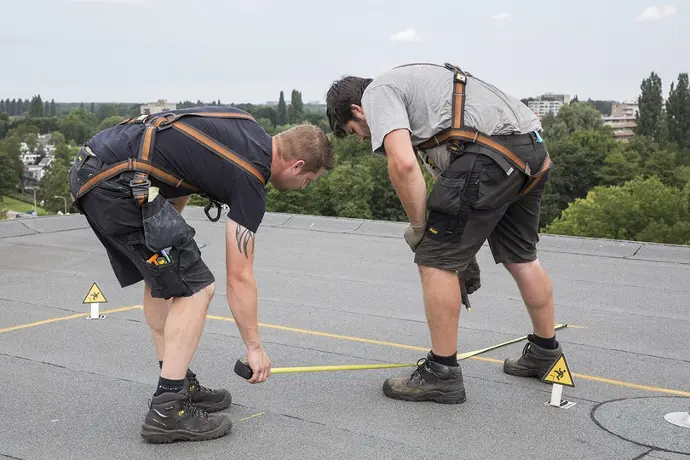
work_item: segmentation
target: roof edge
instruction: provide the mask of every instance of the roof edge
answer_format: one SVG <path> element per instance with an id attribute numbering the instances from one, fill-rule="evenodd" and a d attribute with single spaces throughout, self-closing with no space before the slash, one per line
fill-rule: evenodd
<path id="1" fill-rule="evenodd" d="M 541 233 L 538 251 L 640 260 L 686 264 L 690 264 L 690 246 L 637 241 L 584 237 Z M 264 217 L 262 227 L 291 229 L 331 233 L 393 238 L 401 238 L 407 223 L 357 218 L 336 217 L 289 213 L 267 212 Z M 66 216 L 41 216 L 23 219 L 0 220 L 0 239 L 89 228 L 88 223 L 82 214 L 73 214 Z M 197 221 L 208 221 L 201 206 L 187 206 L 183 213 L 188 220 Z"/>

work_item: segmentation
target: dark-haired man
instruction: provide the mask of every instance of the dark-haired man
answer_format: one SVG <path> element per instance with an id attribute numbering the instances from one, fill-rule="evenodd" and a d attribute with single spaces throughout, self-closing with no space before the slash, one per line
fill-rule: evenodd
<path id="1" fill-rule="evenodd" d="M 533 331 L 521 357 L 504 361 L 504 371 L 512 375 L 541 377 L 561 352 L 554 330 L 554 310 L 550 279 L 537 258 L 540 201 L 551 163 L 540 134 L 541 124 L 535 114 L 518 99 L 450 64 L 409 64 L 392 69 L 375 79 L 347 76 L 333 83 L 327 94 L 327 112 L 331 128 L 338 137 L 353 134 L 371 141 L 373 153 L 386 157 L 391 181 L 410 221 L 403 236 L 414 253 L 420 273 L 426 314 L 431 337 L 431 350 L 409 378 L 388 378 L 383 385 L 384 394 L 392 398 L 415 401 L 431 400 L 441 403 L 463 403 L 466 399 L 462 373 L 457 360 L 457 336 L 462 284 L 478 284 L 479 268 L 476 263 L 476 254 L 488 238 L 495 262 L 503 264 L 515 280 L 530 315 Z M 416 157 L 421 158 L 435 181 L 427 200 L 425 182 Z"/>

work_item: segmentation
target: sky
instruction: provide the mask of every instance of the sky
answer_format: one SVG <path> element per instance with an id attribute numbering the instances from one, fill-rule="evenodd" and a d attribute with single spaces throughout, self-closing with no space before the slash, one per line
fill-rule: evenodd
<path id="1" fill-rule="evenodd" d="M 690 72 L 690 0 L 654 4 L 647 0 L 554 0 L 548 1 L 486 0 L 473 2 L 458 0 L 351 0 L 339 3 L 326 0 L 0 0 L 3 19 L 0 29 L 0 98 L 30 98 L 36 94 L 61 102 L 150 102 L 158 99 L 261 103 L 277 99 L 282 89 L 289 103 L 291 90 L 300 90 L 304 101 L 324 101 L 330 83 L 347 73 L 374 78 L 392 67 L 411 62 L 454 63 L 516 97 L 534 97 L 547 92 L 577 94 L 580 99 L 636 100 L 642 79 L 654 71 L 662 78 L 664 96 L 680 72 Z"/>

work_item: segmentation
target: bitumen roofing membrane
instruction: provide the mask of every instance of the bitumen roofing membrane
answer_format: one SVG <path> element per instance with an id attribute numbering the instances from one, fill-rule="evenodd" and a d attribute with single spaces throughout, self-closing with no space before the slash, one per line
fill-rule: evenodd
<path id="1" fill-rule="evenodd" d="M 259 317 L 262 340 L 275 368 L 323 365 L 409 363 L 408 368 L 273 374 L 264 384 L 250 385 L 233 372 L 234 362 L 246 352 L 227 304 L 225 284 L 219 281 L 208 314 L 203 335 L 191 366 L 203 386 L 228 389 L 232 394 L 232 432 L 214 441 L 147 444 L 138 434 L 160 371 L 142 309 L 142 284 L 120 289 L 104 250 L 81 214 L 0 221 L 0 446 L 0 459 L 172 459 L 176 458 L 347 459 L 690 459 L 690 430 L 667 422 L 665 414 L 690 411 L 690 247 L 542 235 L 538 255 L 553 280 L 558 335 L 575 387 L 562 386 L 567 408 L 548 406 L 554 384 L 504 374 L 503 359 L 520 355 L 532 327 L 516 286 L 505 268 L 494 264 L 487 245 L 477 255 L 482 271 L 482 288 L 471 297 L 472 311 L 461 311 L 458 347 L 459 354 L 515 341 L 461 361 L 468 401 L 458 405 L 398 401 L 385 398 L 380 387 L 390 375 L 408 375 L 430 347 L 417 267 L 402 235 L 406 224 L 273 213 L 268 213 L 256 236 L 255 273 L 259 288 Z M 196 231 L 203 258 L 220 281 L 225 277 L 224 220 L 209 222 L 199 207 L 188 207 L 183 213 Z M 91 306 L 82 302 L 95 281 L 107 300 L 98 307 L 103 319 L 87 320 Z"/>

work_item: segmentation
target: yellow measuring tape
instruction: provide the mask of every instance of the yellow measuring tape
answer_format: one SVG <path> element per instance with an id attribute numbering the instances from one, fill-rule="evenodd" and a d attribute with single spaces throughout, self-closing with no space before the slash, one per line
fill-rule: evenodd
<path id="1" fill-rule="evenodd" d="M 271 374 L 293 373 L 314 372 L 341 371 L 371 370 L 378 369 L 412 367 L 417 366 L 417 363 L 387 363 L 383 364 L 370 364 L 348 365 L 300 366 L 302 367 L 280 367 L 271 369 Z M 481 349 L 463 353 L 456 355 L 459 361 L 508 345 L 527 339 L 527 336 L 523 336 L 495 345 Z M 555 327 L 556 330 L 564 328 L 568 326 L 567 324 L 557 324 Z"/>

